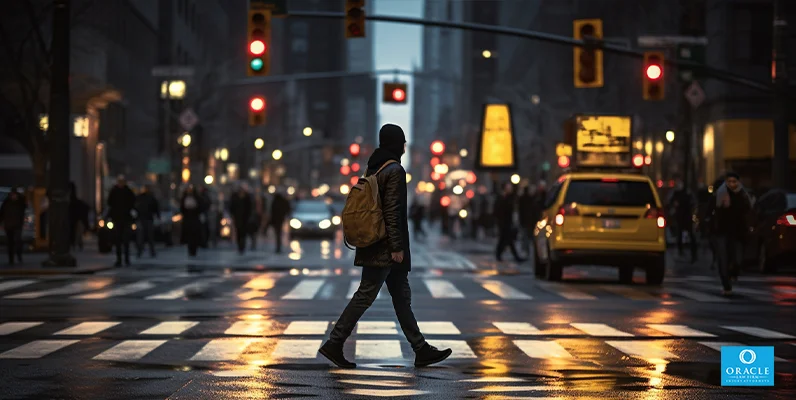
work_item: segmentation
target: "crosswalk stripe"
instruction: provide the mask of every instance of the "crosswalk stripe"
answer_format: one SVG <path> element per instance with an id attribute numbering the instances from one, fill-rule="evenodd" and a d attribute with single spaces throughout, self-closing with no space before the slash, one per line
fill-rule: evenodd
<path id="1" fill-rule="evenodd" d="M 293 358 L 300 359 L 313 359 L 317 357 L 318 351 L 323 341 L 319 339 L 306 340 L 283 339 L 278 341 L 276 346 L 271 356 L 272 358 L 277 359 Z"/>
<path id="2" fill-rule="evenodd" d="M 733 347 L 745 347 L 746 345 L 742 343 L 734 342 L 698 342 L 699 344 L 709 348 L 715 351 L 720 352 L 722 347 L 732 346 Z M 775 362 L 784 362 L 788 360 L 778 357 L 774 357 Z"/>
<path id="3" fill-rule="evenodd" d="M 85 294 L 72 296 L 72 298 L 81 299 L 106 299 L 111 297 L 122 296 L 142 291 L 148 290 L 157 286 L 153 283 L 148 281 L 140 281 L 109 290 L 107 290 Z"/>
<path id="4" fill-rule="evenodd" d="M 476 354 L 474 353 L 472 349 L 465 340 L 438 340 L 434 339 L 433 342 L 435 347 L 442 349 L 449 348 L 452 350 L 451 359 L 468 359 L 477 358 Z"/>
<path id="5" fill-rule="evenodd" d="M 354 385 L 385 387 L 405 387 L 409 386 L 409 383 L 405 381 L 395 380 L 383 380 L 361 379 L 342 379 L 337 382 Z"/>
<path id="6" fill-rule="evenodd" d="M 529 300 L 533 297 L 509 285 L 497 280 L 486 280 L 481 283 L 482 287 L 499 297 L 504 299 L 521 300 Z"/>
<path id="7" fill-rule="evenodd" d="M 355 354 L 356 359 L 398 359 L 403 358 L 399 340 L 357 340 Z"/>
<path id="8" fill-rule="evenodd" d="M 35 340 L 37 341 L 30 342 L 0 354 L 0 359 L 36 359 L 45 356 L 78 342 L 80 340 Z"/>
<path id="9" fill-rule="evenodd" d="M 329 325 L 329 321 L 293 321 L 288 326 L 283 333 L 285 335 L 325 335 Z"/>
<path id="10" fill-rule="evenodd" d="M 93 335 L 110 328 L 120 324 L 120 322 L 83 322 L 69 328 L 64 329 L 55 333 L 54 335 Z"/>
<path id="11" fill-rule="evenodd" d="M 433 298 L 465 298 L 464 294 L 455 287 L 451 282 L 447 280 L 435 279 L 425 279 L 424 282 L 426 286 L 430 292 Z"/>
<path id="12" fill-rule="evenodd" d="M 11 334 L 34 327 L 43 324 L 43 322 L 9 322 L 0 324 L 0 336 L 7 335 Z"/>
<path id="13" fill-rule="evenodd" d="M 324 283 L 326 279 L 303 279 L 289 292 L 280 298 L 287 300 L 306 299 L 313 299 Z"/>
<path id="14" fill-rule="evenodd" d="M 357 324 L 357 334 L 397 334 L 396 323 L 392 321 L 359 321 Z"/>
<path id="15" fill-rule="evenodd" d="M 359 376 L 380 377 L 412 378 L 416 376 L 412 373 L 395 371 L 396 370 L 379 370 L 357 369 L 336 369 L 329 371 L 334 374 Z"/>
<path id="16" fill-rule="evenodd" d="M 166 321 L 157 324 L 141 332 L 140 335 L 179 335 L 191 328 L 199 324 L 199 322 L 193 321 Z"/>
<path id="17" fill-rule="evenodd" d="M 345 393 L 358 396 L 373 397 L 404 397 L 419 396 L 431 393 L 430 392 L 416 389 L 351 389 L 345 390 Z"/>
<path id="18" fill-rule="evenodd" d="M 554 341 L 532 340 L 514 340 L 513 343 L 524 353 L 530 358 L 543 359 L 568 358 L 572 358 L 572 355 L 558 343 Z"/>
<path id="19" fill-rule="evenodd" d="M 448 321 L 419 321 L 418 326 L 423 333 L 429 335 L 458 335 L 462 333 L 452 322 Z"/>
<path id="20" fill-rule="evenodd" d="M 678 357 L 664 348 L 662 343 L 658 341 L 650 341 L 632 340 L 630 341 L 606 341 L 607 344 L 626 354 L 637 358 L 641 358 L 650 361 L 678 359 Z"/>
<path id="21" fill-rule="evenodd" d="M 166 340 L 125 340 L 118 344 L 94 357 L 95 360 L 112 361 L 135 361 L 142 358 L 160 346 L 167 342 Z"/>
<path id="22" fill-rule="evenodd" d="M 528 323 L 522 322 L 493 322 L 492 324 L 496 327 L 503 333 L 510 335 L 538 335 L 542 333 L 539 329 L 532 325 Z"/>
<path id="23" fill-rule="evenodd" d="M 564 284 L 553 284 L 541 282 L 536 282 L 537 286 L 538 286 L 547 291 L 556 294 L 569 300 L 593 300 L 597 299 L 597 297 L 579 290 L 573 288 Z"/>
<path id="24" fill-rule="evenodd" d="M 230 361 L 235 360 L 256 340 L 252 339 L 214 339 L 209 342 L 198 352 L 190 358 L 190 360 L 199 361 Z"/>
<path id="25" fill-rule="evenodd" d="M 633 300 L 660 300 L 660 298 L 658 297 L 640 290 L 625 286 L 607 285 L 601 285 L 600 288 L 623 297 Z"/>
<path id="26" fill-rule="evenodd" d="M 96 290 L 104 288 L 112 283 L 112 279 L 108 278 L 92 280 L 85 280 L 71 283 L 61 287 L 40 291 L 26 292 L 5 296 L 8 299 L 32 299 L 55 295 L 69 295 L 92 290 Z"/>
<path id="27" fill-rule="evenodd" d="M 14 289 L 32 284 L 38 281 L 33 280 L 12 280 L 14 281 L 0 282 L 0 292 Z"/>
<path id="28" fill-rule="evenodd" d="M 582 331 L 591 336 L 602 337 L 633 337 L 634 335 L 614 328 L 609 326 L 605 324 L 593 323 L 571 323 L 570 325 L 577 329 Z"/>
<path id="29" fill-rule="evenodd" d="M 738 287 L 734 287 L 733 290 L 734 293 L 740 293 L 746 297 L 754 299 L 760 301 L 769 302 L 775 300 L 775 296 L 770 292 L 748 288 Z M 715 286 L 710 285 L 705 283 L 691 283 L 691 286 L 697 287 L 704 290 L 715 290 Z"/>
<path id="30" fill-rule="evenodd" d="M 161 293 L 148 296 L 144 299 L 149 300 L 176 300 L 185 297 L 194 292 L 202 292 L 206 290 L 211 282 L 216 280 L 199 280 L 182 286 L 172 290 Z"/>
<path id="31" fill-rule="evenodd" d="M 513 377 L 501 376 L 495 376 L 491 377 L 486 377 L 467 379 L 459 380 L 456 382 L 463 382 L 484 383 L 497 383 L 518 382 L 522 382 L 526 381 L 525 379 Z"/>
<path id="32" fill-rule="evenodd" d="M 251 321 L 238 321 L 232 324 L 224 333 L 225 335 L 244 336 L 262 336 L 272 327 L 274 322 L 270 320 L 255 320 Z"/>
<path id="33" fill-rule="evenodd" d="M 672 293 L 688 298 L 702 302 L 729 302 L 730 300 L 726 298 L 710 295 L 700 292 L 692 290 L 681 288 L 668 288 L 667 290 Z"/>
<path id="34" fill-rule="evenodd" d="M 647 324 L 648 327 L 674 336 L 685 337 L 715 337 L 715 335 L 697 330 L 684 325 L 656 324 Z"/>
<path id="35" fill-rule="evenodd" d="M 258 276 L 250 280 L 245 284 L 244 283 L 243 288 L 255 290 L 260 291 L 264 291 L 272 289 L 276 286 L 276 279 L 269 275 L 267 276 Z"/>
<path id="36" fill-rule="evenodd" d="M 796 339 L 794 336 L 775 331 L 757 327 L 743 326 L 722 326 L 722 328 L 731 330 L 753 336 L 766 339 Z"/>

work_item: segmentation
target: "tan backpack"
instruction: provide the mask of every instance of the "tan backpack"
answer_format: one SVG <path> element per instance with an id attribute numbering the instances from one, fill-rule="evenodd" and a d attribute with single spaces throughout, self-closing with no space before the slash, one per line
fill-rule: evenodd
<path id="1" fill-rule="evenodd" d="M 381 204 L 377 176 L 386 166 L 397 162 L 393 160 L 389 160 L 380 167 L 374 174 L 360 178 L 357 184 L 352 187 L 346 199 L 342 214 L 343 235 L 346 246 L 352 249 L 356 247 L 367 247 L 385 238 L 386 233 Z"/>

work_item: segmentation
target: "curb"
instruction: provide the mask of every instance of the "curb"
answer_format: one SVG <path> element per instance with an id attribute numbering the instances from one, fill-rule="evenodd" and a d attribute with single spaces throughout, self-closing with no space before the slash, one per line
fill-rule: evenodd
<path id="1" fill-rule="evenodd" d="M 0 276 L 25 275 L 52 275 L 75 274 L 90 274 L 116 268 L 112 266 L 100 266 L 98 267 L 79 267 L 75 268 L 71 267 L 42 268 L 43 267 L 17 268 L 0 268 Z"/>

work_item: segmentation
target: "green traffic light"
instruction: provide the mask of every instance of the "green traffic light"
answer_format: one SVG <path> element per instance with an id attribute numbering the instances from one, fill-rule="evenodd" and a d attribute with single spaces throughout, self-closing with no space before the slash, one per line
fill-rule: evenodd
<path id="1" fill-rule="evenodd" d="M 251 69 L 255 71 L 261 71 L 264 65 L 262 58 L 255 58 L 251 60 L 250 65 Z"/>

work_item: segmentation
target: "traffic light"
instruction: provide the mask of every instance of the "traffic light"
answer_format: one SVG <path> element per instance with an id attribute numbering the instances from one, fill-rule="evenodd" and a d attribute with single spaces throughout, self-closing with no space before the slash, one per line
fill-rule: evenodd
<path id="1" fill-rule="evenodd" d="M 434 140 L 431 144 L 430 148 L 433 155 L 438 156 L 442 155 L 445 151 L 445 146 L 443 142 L 439 140 Z"/>
<path id="2" fill-rule="evenodd" d="M 570 158 L 567 156 L 563 155 L 558 157 L 558 166 L 561 168 L 568 168 L 570 165 Z"/>
<path id="3" fill-rule="evenodd" d="M 574 86 L 577 88 L 596 88 L 603 87 L 604 83 L 603 64 L 603 51 L 592 47 L 580 47 L 576 46 L 573 50 L 574 62 Z M 574 38 L 578 40 L 602 40 L 603 36 L 603 31 L 602 20 L 597 19 L 574 20 Z"/>
<path id="4" fill-rule="evenodd" d="M 664 56 L 663 52 L 652 51 L 654 52 L 644 52 L 643 89 L 643 96 L 644 100 L 663 100 L 665 97 L 664 60 Z"/>
<path id="5" fill-rule="evenodd" d="M 259 3 L 252 2 L 250 6 L 248 24 L 248 36 L 247 49 L 248 55 L 247 76 L 264 76 L 269 74 L 270 66 L 270 54 L 271 10 L 261 9 Z"/>
<path id="6" fill-rule="evenodd" d="M 349 148 L 349 151 L 352 157 L 358 157 L 360 153 L 361 148 L 359 144 L 357 143 L 352 143 Z"/>
<path id="7" fill-rule="evenodd" d="M 407 87 L 407 83 L 391 83 L 385 82 L 383 85 L 383 103 L 406 104 L 408 96 Z"/>
<path id="8" fill-rule="evenodd" d="M 255 126 L 262 125 L 265 121 L 266 103 L 264 97 L 260 96 L 255 96 L 250 99 L 249 104 L 249 126 Z"/>
<path id="9" fill-rule="evenodd" d="M 365 31 L 366 21 L 364 8 L 365 6 L 365 0 L 346 0 L 345 7 L 345 38 L 365 38 Z"/>
<path id="10" fill-rule="evenodd" d="M 635 168 L 640 168 L 644 166 L 645 160 L 644 156 L 641 154 L 635 154 L 632 159 L 632 163 Z"/>

